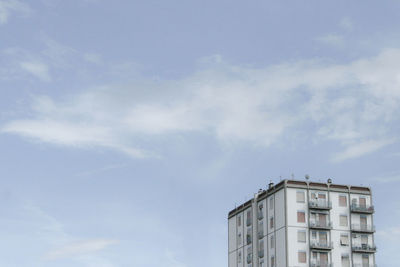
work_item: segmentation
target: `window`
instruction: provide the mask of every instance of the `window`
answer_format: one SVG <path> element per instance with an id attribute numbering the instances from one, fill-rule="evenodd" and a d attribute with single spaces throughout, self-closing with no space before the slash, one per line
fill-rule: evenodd
<path id="1" fill-rule="evenodd" d="M 347 205 L 347 199 L 346 195 L 340 195 L 339 198 L 339 206 L 342 207 L 346 207 Z"/>
<path id="2" fill-rule="evenodd" d="M 344 227 L 348 226 L 348 222 L 347 215 L 340 215 L 340 226 L 346 226 Z"/>
<path id="3" fill-rule="evenodd" d="M 367 246 L 368 244 L 368 235 L 361 235 L 361 245 L 363 246 Z"/>
<path id="4" fill-rule="evenodd" d="M 237 226 L 240 227 L 241 225 L 241 218 L 240 214 L 237 218 Z"/>
<path id="5" fill-rule="evenodd" d="M 297 222 L 301 223 L 305 223 L 305 212 L 303 211 L 297 211 Z"/>
<path id="6" fill-rule="evenodd" d="M 270 210 L 272 210 L 274 205 L 274 199 L 272 196 L 269 201 L 270 203 Z"/>
<path id="7" fill-rule="evenodd" d="M 263 232 L 264 228 L 263 225 L 263 221 L 260 221 L 258 225 L 258 236 L 260 239 L 263 238 L 264 234 L 264 230 Z"/>
<path id="8" fill-rule="evenodd" d="M 237 240 L 238 246 L 240 246 L 242 242 L 242 234 L 240 233 L 238 233 L 238 239 Z"/>
<path id="9" fill-rule="evenodd" d="M 270 219 L 270 228 L 274 228 L 274 219 L 272 216 Z"/>
<path id="10" fill-rule="evenodd" d="M 262 239 L 259 243 L 259 249 L 258 253 L 260 258 L 263 258 L 264 256 L 264 242 Z"/>
<path id="11" fill-rule="evenodd" d="M 326 194 L 324 193 L 318 193 L 318 198 L 321 199 L 326 199 Z"/>
<path id="12" fill-rule="evenodd" d="M 274 256 L 271 256 L 271 267 L 275 267 L 275 260 Z"/>
<path id="13" fill-rule="evenodd" d="M 246 214 L 247 218 L 246 219 L 246 225 L 249 226 L 253 223 L 252 222 L 251 210 L 248 210 Z"/>
<path id="14" fill-rule="evenodd" d="M 359 203 L 360 207 L 366 207 L 366 198 L 364 197 L 359 197 Z"/>
<path id="15" fill-rule="evenodd" d="M 246 239 L 247 243 L 248 244 L 246 245 L 251 244 L 252 240 L 252 234 L 251 236 L 252 230 L 250 227 L 247 231 Z"/>
<path id="16" fill-rule="evenodd" d="M 306 231 L 299 230 L 297 233 L 297 236 L 298 242 L 306 242 Z"/>
<path id="17" fill-rule="evenodd" d="M 296 199 L 298 203 L 304 203 L 305 201 L 305 196 L 304 191 L 297 191 L 296 195 Z"/>
<path id="18" fill-rule="evenodd" d="M 240 250 L 238 253 L 238 263 L 241 263 L 242 258 L 242 254 Z"/>
<path id="19" fill-rule="evenodd" d="M 263 204 L 262 203 L 257 207 L 259 208 L 258 211 L 258 218 L 259 220 L 263 219 Z"/>
<path id="20" fill-rule="evenodd" d="M 249 248 L 248 246 L 247 253 L 247 262 L 249 265 L 252 261 L 252 250 L 251 245 Z"/>
<path id="21" fill-rule="evenodd" d="M 349 238 L 348 234 L 341 234 L 340 239 L 340 244 L 343 246 L 348 246 L 349 244 Z"/>
<path id="22" fill-rule="evenodd" d="M 367 254 L 363 254 L 362 257 L 362 266 L 369 266 L 369 255 Z"/>
<path id="23" fill-rule="evenodd" d="M 345 267 L 350 267 L 350 263 L 349 256 L 348 254 L 345 254 L 341 256 L 341 263 L 342 265 L 340 266 Z"/>
<path id="24" fill-rule="evenodd" d="M 273 249 L 275 244 L 274 238 L 273 234 L 270 239 L 270 248 Z"/>
<path id="25" fill-rule="evenodd" d="M 317 232 L 316 231 L 312 231 L 312 239 L 315 240 L 317 239 Z"/>
<path id="26" fill-rule="evenodd" d="M 311 193 L 311 199 L 316 199 L 317 197 L 316 198 L 316 193 L 312 192 L 314 193 Z"/>
<path id="27" fill-rule="evenodd" d="M 301 263 L 306 263 L 306 252 L 302 251 L 299 251 L 298 254 L 298 262 Z"/>

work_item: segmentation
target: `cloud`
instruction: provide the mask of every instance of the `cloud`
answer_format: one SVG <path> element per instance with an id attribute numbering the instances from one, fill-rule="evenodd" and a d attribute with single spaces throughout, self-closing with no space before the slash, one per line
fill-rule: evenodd
<path id="1" fill-rule="evenodd" d="M 32 11 L 28 5 L 20 1 L 16 0 L 1 0 L 0 3 L 0 24 L 4 24 L 7 23 L 10 16 L 12 12 L 14 12 L 19 13 L 23 15 L 27 15 L 32 12 Z"/>
<path id="2" fill-rule="evenodd" d="M 340 22 L 340 26 L 345 30 L 349 31 L 353 30 L 354 26 L 354 24 L 352 20 L 350 18 L 346 17 L 344 18 L 342 18 Z"/>
<path id="3" fill-rule="evenodd" d="M 151 156 L 158 153 L 157 148 L 163 140 L 173 141 L 177 135 L 199 134 L 213 136 L 224 145 L 234 145 L 240 143 L 265 148 L 277 142 L 283 142 L 297 133 L 307 131 L 310 138 L 319 141 L 336 141 L 342 150 L 333 157 L 337 161 L 354 158 L 373 152 L 395 141 L 400 110 L 400 49 L 386 49 L 376 56 L 357 60 L 343 64 L 335 64 L 319 60 L 300 61 L 280 64 L 258 69 L 232 65 L 222 61 L 203 61 L 199 70 L 182 79 L 158 81 L 143 78 L 136 82 L 124 82 L 89 88 L 74 96 L 57 101 L 48 96 L 34 97 L 32 108 L 32 117 L 12 120 L 2 126 L 1 131 L 49 143 L 80 148 L 102 147 L 126 153 L 134 157 Z"/>
<path id="4" fill-rule="evenodd" d="M 331 46 L 340 47 L 344 45 L 344 38 L 342 35 L 336 34 L 330 33 L 332 34 L 329 34 L 322 36 L 316 38 L 317 41 Z"/>
<path id="5" fill-rule="evenodd" d="M 90 63 L 97 64 L 101 64 L 103 63 L 102 59 L 100 55 L 95 53 L 87 53 L 83 55 L 84 60 Z"/>
<path id="6" fill-rule="evenodd" d="M 74 257 L 94 253 L 101 250 L 105 249 L 109 246 L 119 242 L 115 240 L 99 239 L 94 239 L 92 240 L 86 240 L 73 243 L 67 245 L 58 249 L 49 252 L 45 255 L 45 259 L 49 260 L 53 260 L 65 258 Z"/>
<path id="7" fill-rule="evenodd" d="M 390 139 L 392 140 L 370 140 L 352 145 L 348 146 L 344 151 L 337 154 L 333 157 L 333 161 L 335 162 L 339 162 L 345 160 L 359 157 L 363 155 L 369 154 L 378 150 L 388 145 L 392 144 L 397 140 L 393 139 Z"/>
<path id="8" fill-rule="evenodd" d="M 40 79 L 44 81 L 50 81 L 51 79 L 50 72 L 49 74 L 49 69 L 47 65 L 41 62 L 21 62 L 20 65 L 21 68 L 26 71 L 30 73 Z"/>

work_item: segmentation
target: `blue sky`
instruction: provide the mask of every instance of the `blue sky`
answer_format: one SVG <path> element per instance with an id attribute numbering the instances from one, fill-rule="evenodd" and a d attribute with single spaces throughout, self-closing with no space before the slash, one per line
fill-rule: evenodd
<path id="1" fill-rule="evenodd" d="M 227 267 L 227 212 L 270 182 L 293 177 L 301 180 L 307 173 L 315 180 L 333 179 L 335 183 L 370 185 L 373 189 L 376 212 L 377 265 L 397 267 L 400 257 L 396 250 L 400 236 L 399 188 L 400 184 L 400 105 L 400 1 L 394 1 L 241 1 L 209 0 L 195 1 L 171 0 L 167 1 L 43 0 L 0 0 L 0 156 L 1 168 L 0 265 L 10 267 L 39 266 L 154 267 Z"/>

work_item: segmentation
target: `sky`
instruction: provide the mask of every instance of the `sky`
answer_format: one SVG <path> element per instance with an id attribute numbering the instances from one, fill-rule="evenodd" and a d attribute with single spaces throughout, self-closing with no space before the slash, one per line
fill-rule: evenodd
<path id="1" fill-rule="evenodd" d="M 0 0 L 0 266 L 11 267 L 51 266 L 104 267 L 227 267 L 227 213 L 269 183 L 291 178 L 303 180 L 307 173 L 315 182 L 332 178 L 334 183 L 372 186 L 375 211 L 377 266 L 397 267 L 400 257 L 397 251 L 400 234 L 400 163 L 400 4 L 399 0 L 377 1 L 349 1 L 185 0 L 69 0 Z"/>

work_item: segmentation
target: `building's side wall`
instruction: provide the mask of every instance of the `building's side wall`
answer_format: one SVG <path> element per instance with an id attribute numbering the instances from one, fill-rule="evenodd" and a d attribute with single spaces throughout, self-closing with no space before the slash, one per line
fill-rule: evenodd
<path id="1" fill-rule="evenodd" d="M 330 213 L 331 215 L 331 219 L 333 227 L 331 231 L 331 237 L 333 244 L 334 248 L 332 251 L 332 258 L 333 262 L 337 265 L 341 266 L 342 256 L 348 256 L 351 263 L 352 250 L 351 252 L 351 242 L 350 219 L 349 196 L 348 192 L 330 192 L 330 200 L 332 204 L 332 209 Z M 348 219 L 348 226 L 340 226 L 340 215 L 346 215 Z M 347 235 L 349 239 L 349 245 L 342 245 L 340 241 L 341 235 Z M 346 206 L 343 207 L 339 205 L 339 196 L 346 196 Z"/>
<path id="2" fill-rule="evenodd" d="M 228 247 L 229 257 L 228 259 L 229 263 L 229 267 L 236 267 L 236 251 L 237 247 L 236 234 L 236 227 L 237 229 L 236 220 L 236 216 L 231 218 L 228 221 Z"/>
<path id="3" fill-rule="evenodd" d="M 275 247 L 276 263 L 276 267 L 286 267 L 286 232 L 285 225 L 286 227 L 285 196 L 285 191 L 286 190 L 282 189 L 275 193 L 275 233 L 274 231 L 275 237 Z"/>
<path id="4" fill-rule="evenodd" d="M 308 219 L 308 212 L 307 189 L 287 188 L 287 206 L 288 228 L 288 266 L 309 266 L 309 242 Z M 298 252 L 305 251 L 306 253 L 306 263 L 299 263 L 298 258 Z M 299 242 L 297 236 L 299 231 L 306 231 L 306 242 Z M 303 223 L 297 221 L 297 211 L 304 212 L 305 216 L 305 222 Z M 297 192 L 303 192 L 304 196 L 304 202 L 297 202 Z"/>

